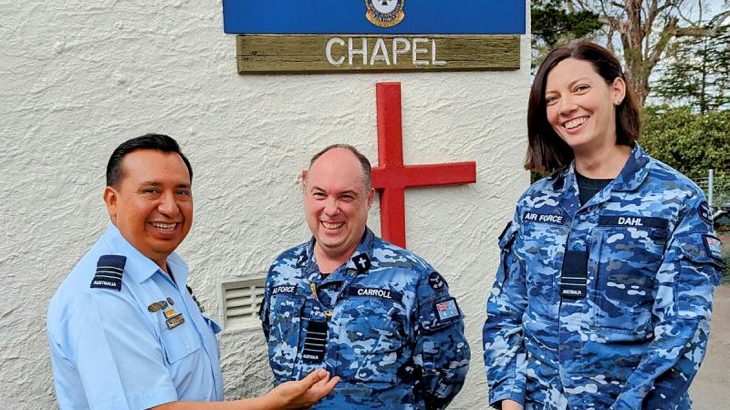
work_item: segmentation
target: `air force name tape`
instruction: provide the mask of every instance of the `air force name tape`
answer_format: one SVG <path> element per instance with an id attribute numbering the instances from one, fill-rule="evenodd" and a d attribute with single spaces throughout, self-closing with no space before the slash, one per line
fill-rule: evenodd
<path id="1" fill-rule="evenodd" d="M 272 287 L 271 289 L 271 293 L 272 295 L 283 294 L 295 294 L 296 292 L 296 288 L 298 288 L 294 285 L 288 285 L 284 284 L 286 285 L 281 285 Z"/>
<path id="2" fill-rule="evenodd" d="M 532 212 L 525 212 L 523 216 L 523 222 L 532 221 L 530 222 L 549 223 L 559 225 L 565 224 L 565 216 L 561 214 L 552 214 Z"/>
<path id="3" fill-rule="evenodd" d="M 127 257 L 119 255 L 104 255 L 98 259 L 96 271 L 91 283 L 90 288 L 97 288 L 114 289 L 121 292 L 122 286 L 122 278 Z"/>

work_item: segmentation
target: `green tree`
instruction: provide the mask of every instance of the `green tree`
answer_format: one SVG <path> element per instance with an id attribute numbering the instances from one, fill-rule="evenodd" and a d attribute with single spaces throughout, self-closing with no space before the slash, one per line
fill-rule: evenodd
<path id="1" fill-rule="evenodd" d="M 705 6 L 704 0 L 565 0 L 569 12 L 591 11 L 597 13 L 604 26 L 605 43 L 609 49 L 616 51 L 623 57 L 628 85 L 634 90 L 642 106 L 651 90 L 649 79 L 665 55 L 667 47 L 676 39 L 684 37 L 713 37 L 725 21 L 730 20 L 730 10 L 722 11 L 712 19 L 714 24 L 708 27 L 705 23 L 708 19 L 703 13 Z M 615 50 L 615 45 L 619 45 L 619 50 Z"/>
<path id="2" fill-rule="evenodd" d="M 660 72 L 660 77 L 653 86 L 653 93 L 669 105 L 689 105 L 703 114 L 709 111 L 730 108 L 730 26 L 722 26 L 715 37 L 689 37 L 683 38 L 673 44 L 668 50 L 668 54 L 672 56 Z"/>
<path id="3" fill-rule="evenodd" d="M 599 14 L 588 10 L 568 12 L 565 0 L 534 0 L 531 4 L 531 26 L 533 57 L 532 62 L 533 68 L 537 67 L 542 61 L 547 53 L 558 45 L 579 38 L 591 37 L 603 27 L 603 23 L 599 21 Z"/>

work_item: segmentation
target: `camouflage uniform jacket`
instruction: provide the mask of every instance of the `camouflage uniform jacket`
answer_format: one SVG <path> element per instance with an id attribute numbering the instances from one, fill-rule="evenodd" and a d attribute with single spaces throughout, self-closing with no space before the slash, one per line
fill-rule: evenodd
<path id="1" fill-rule="evenodd" d="M 463 316 L 442 277 L 424 260 L 410 252 L 382 240 L 366 229 L 363 239 L 350 260 L 322 279 L 313 254 L 314 239 L 285 252 L 277 258 L 269 270 L 260 317 L 268 344 L 269 361 L 274 374 L 275 384 L 301 379 L 315 369 L 323 368 L 341 379 L 335 391 L 313 407 L 360 409 L 372 408 L 405 409 L 445 408 L 461 389 L 469 366 L 470 350 L 464 335 Z M 316 299 L 311 284 L 316 287 Z"/>
<path id="2" fill-rule="evenodd" d="M 534 184 L 519 200 L 514 218 L 500 238 L 501 258 L 496 280 L 487 303 L 488 318 L 483 329 L 484 353 L 491 404 L 507 398 L 526 404 L 527 409 L 686 409 L 692 406 L 687 392 L 704 356 L 708 338 L 713 293 L 721 272 L 720 243 L 715 237 L 703 193 L 691 181 L 668 166 L 647 156 L 637 144 L 619 176 L 581 207 L 573 165 Z"/>

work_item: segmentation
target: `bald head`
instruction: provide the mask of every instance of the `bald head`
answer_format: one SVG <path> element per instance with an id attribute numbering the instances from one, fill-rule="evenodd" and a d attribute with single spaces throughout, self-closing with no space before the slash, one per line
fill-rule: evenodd
<path id="1" fill-rule="evenodd" d="M 346 144 L 335 144 L 327 147 L 313 156 L 310 161 L 309 170 L 311 170 L 315 162 L 324 155 L 334 150 L 343 151 L 344 157 L 346 157 L 348 152 L 360 165 L 365 191 L 369 191 L 372 187 L 372 178 L 371 165 L 369 160 L 353 146 Z"/>
<path id="2" fill-rule="evenodd" d="M 365 231 L 369 212 L 374 199 L 374 191 L 370 183 L 370 165 L 366 158 L 350 146 L 332 146 L 314 156 L 311 163 L 304 182 L 305 212 L 308 226 L 316 240 L 314 250 L 320 268 L 329 273 L 328 267 L 334 269 L 352 255 Z"/>

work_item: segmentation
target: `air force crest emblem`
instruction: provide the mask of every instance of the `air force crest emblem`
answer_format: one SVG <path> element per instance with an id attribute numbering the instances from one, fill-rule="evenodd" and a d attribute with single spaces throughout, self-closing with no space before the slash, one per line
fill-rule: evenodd
<path id="1" fill-rule="evenodd" d="M 366 5 L 368 10 L 366 14 L 367 19 L 373 24 L 380 27 L 392 27 L 400 23 L 405 18 L 404 9 L 404 4 L 405 0 L 365 0 Z"/>

